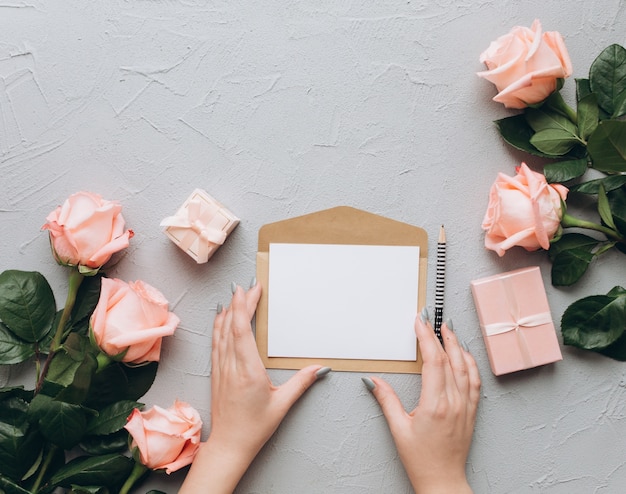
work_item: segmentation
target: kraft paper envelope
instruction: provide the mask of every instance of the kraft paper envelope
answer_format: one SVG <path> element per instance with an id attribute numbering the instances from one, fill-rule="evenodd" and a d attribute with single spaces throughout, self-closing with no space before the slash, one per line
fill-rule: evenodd
<path id="1" fill-rule="evenodd" d="M 420 373 L 422 364 L 421 357 L 418 350 L 416 361 L 404 361 L 283 357 L 268 357 L 268 348 L 269 250 L 271 243 L 368 245 L 405 246 L 419 246 L 418 312 L 424 307 L 426 295 L 428 240 L 427 233 L 421 228 L 347 206 L 341 206 L 265 225 L 259 231 L 257 262 L 257 279 L 262 283 L 264 290 L 256 314 L 256 339 L 260 355 L 266 368 L 299 369 L 312 364 L 328 366 L 335 370 L 369 372 L 408 373 Z"/>

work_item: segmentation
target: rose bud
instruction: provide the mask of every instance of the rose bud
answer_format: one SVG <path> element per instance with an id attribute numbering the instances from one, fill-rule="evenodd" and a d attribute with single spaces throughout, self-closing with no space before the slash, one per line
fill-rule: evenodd
<path id="1" fill-rule="evenodd" d="M 49 236 L 54 257 L 62 265 L 78 266 L 81 271 L 87 272 L 97 270 L 107 262 L 113 254 L 127 247 L 133 234 L 132 230 L 125 230 L 125 222 L 121 212 L 121 205 L 115 202 L 104 200 L 101 196 L 87 192 L 79 192 L 70 196 L 66 201 L 47 216 L 47 223 L 41 228 L 49 231 Z"/>
<path id="2" fill-rule="evenodd" d="M 158 290 L 141 281 L 126 283 L 118 279 L 103 278 L 99 300 L 90 320 L 90 326 L 93 338 L 100 349 L 109 356 L 113 357 L 123 354 L 121 360 L 127 363 L 139 364 L 151 361 L 159 361 L 162 338 L 173 334 L 180 321 L 176 315 L 168 311 L 168 302 Z"/>
<path id="3" fill-rule="evenodd" d="M 551 240 L 558 231 L 563 214 L 562 203 L 567 197 L 568 189 L 561 184 L 548 184 L 543 174 L 531 170 L 524 162 L 517 169 L 518 174 L 513 178 L 500 173 L 490 190 L 489 203 L 481 228 L 486 231 L 485 242 L 486 248 L 496 251 L 502 257 L 506 250 L 514 246 L 520 246 L 529 251 L 549 248 Z"/>
<path id="4" fill-rule="evenodd" d="M 164 469 L 168 474 L 192 463 L 194 457 L 198 450 L 201 436 L 202 421 L 197 411 L 186 403 L 176 400 L 173 406 L 167 409 L 156 406 L 144 412 L 134 409 L 125 427 L 132 437 L 131 449 L 137 448 L 140 463 L 153 470 Z"/>
<path id="5" fill-rule="evenodd" d="M 499 92 L 492 100 L 502 103 L 508 108 L 520 109 L 544 101 L 557 87 L 557 80 L 569 77 L 572 73 L 571 61 L 561 35 L 557 32 L 542 32 L 540 20 L 535 20 L 530 28 L 516 26 L 507 34 L 498 38 L 480 55 L 480 61 L 486 65 L 488 70 L 479 72 L 478 76 L 482 77 L 493 83 Z"/>

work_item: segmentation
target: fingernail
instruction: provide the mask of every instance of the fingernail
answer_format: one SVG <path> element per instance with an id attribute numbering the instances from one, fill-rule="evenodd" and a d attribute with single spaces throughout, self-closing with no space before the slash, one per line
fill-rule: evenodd
<path id="1" fill-rule="evenodd" d="M 315 373 L 316 377 L 317 378 L 321 378 L 327 375 L 331 370 L 331 368 L 329 367 L 322 367 Z"/>
<path id="2" fill-rule="evenodd" d="M 425 306 L 420 313 L 420 318 L 423 323 L 426 323 L 429 319 L 429 315 L 428 310 Z"/>
<path id="3" fill-rule="evenodd" d="M 469 349 L 465 341 L 461 340 L 460 343 L 463 349 L 467 352 L 469 352 Z"/>
<path id="4" fill-rule="evenodd" d="M 221 314 L 222 310 L 223 310 L 223 306 L 222 303 L 218 303 L 217 306 L 216 311 L 217 309 L 217 314 Z"/>
<path id="5" fill-rule="evenodd" d="M 371 379 L 367 377 L 363 377 L 362 380 L 367 389 L 371 392 L 375 389 L 376 385 L 375 384 Z"/>
<path id="6" fill-rule="evenodd" d="M 448 318 L 445 322 L 447 327 L 452 331 L 453 331 L 453 325 L 452 320 Z"/>
<path id="7" fill-rule="evenodd" d="M 231 290 L 233 294 L 236 292 L 237 286 L 235 282 L 231 282 Z"/>
<path id="8" fill-rule="evenodd" d="M 257 282 L 257 281 L 256 277 L 253 277 L 250 283 L 249 289 L 250 288 L 252 288 L 256 286 Z"/>

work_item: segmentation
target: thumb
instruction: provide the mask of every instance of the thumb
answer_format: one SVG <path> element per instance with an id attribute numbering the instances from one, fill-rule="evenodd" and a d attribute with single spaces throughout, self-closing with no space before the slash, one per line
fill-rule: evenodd
<path id="1" fill-rule="evenodd" d="M 380 378 L 372 377 L 371 380 L 375 385 L 371 391 L 378 402 L 391 429 L 398 425 L 400 421 L 406 418 L 407 414 L 397 395 L 391 386 L 387 382 Z"/>
<path id="2" fill-rule="evenodd" d="M 291 408 L 291 407 L 318 378 L 316 374 L 322 367 L 319 365 L 311 365 L 300 370 L 295 374 L 286 382 L 277 389 L 277 396 L 279 396 L 279 402 L 285 413 Z"/>

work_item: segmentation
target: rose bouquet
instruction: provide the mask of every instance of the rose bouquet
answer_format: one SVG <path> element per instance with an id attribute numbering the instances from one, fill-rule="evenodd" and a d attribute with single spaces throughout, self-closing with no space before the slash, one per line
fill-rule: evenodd
<path id="1" fill-rule="evenodd" d="M 197 412 L 187 404 L 176 402 L 169 411 L 156 407 L 146 412 L 138 401 L 152 385 L 158 366 L 162 338 L 174 333 L 180 320 L 168 308 L 168 302 L 158 290 L 141 281 L 130 283 L 104 277 L 100 269 L 116 253 L 127 247 L 134 232 L 126 229 L 120 205 L 87 192 L 79 192 L 50 214 L 43 229 L 47 229 L 54 258 L 69 269 L 69 287 L 64 309 L 57 311 L 53 291 L 42 274 L 8 269 L 0 274 L 0 365 L 15 365 L 32 360 L 36 373 L 36 381 L 32 391 L 19 386 L 0 388 L 0 492 L 43 494 L 62 488 L 74 493 L 126 493 L 151 470 L 163 470 L 169 473 L 191 463 L 199 444 L 202 423 Z"/>
<path id="2" fill-rule="evenodd" d="M 576 108 L 569 107 L 561 93 L 565 78 L 573 73 L 571 61 L 562 37 L 558 32 L 544 32 L 536 19 L 530 28 L 516 27 L 493 42 L 479 57 L 488 69 L 477 74 L 495 84 L 498 93 L 493 99 L 509 108 L 520 110 L 514 115 L 495 121 L 500 135 L 511 146 L 543 161 L 543 173 L 534 172 L 523 163 L 514 178 L 501 174 L 491 188 L 489 206 L 483 222 L 486 247 L 502 255 L 514 245 L 530 250 L 546 249 L 552 264 L 551 279 L 554 286 L 569 286 L 580 280 L 594 259 L 614 248 L 626 255 L 626 98 L 626 48 L 614 44 L 603 50 L 591 65 L 588 78 L 576 79 Z M 606 295 L 587 297 L 572 304 L 563 315 L 561 327 L 565 343 L 605 354 L 620 360 L 626 360 L 626 290 L 617 286 Z M 583 196 L 596 205 L 597 220 L 581 219 L 569 213 L 566 202 L 569 194 Z"/>

